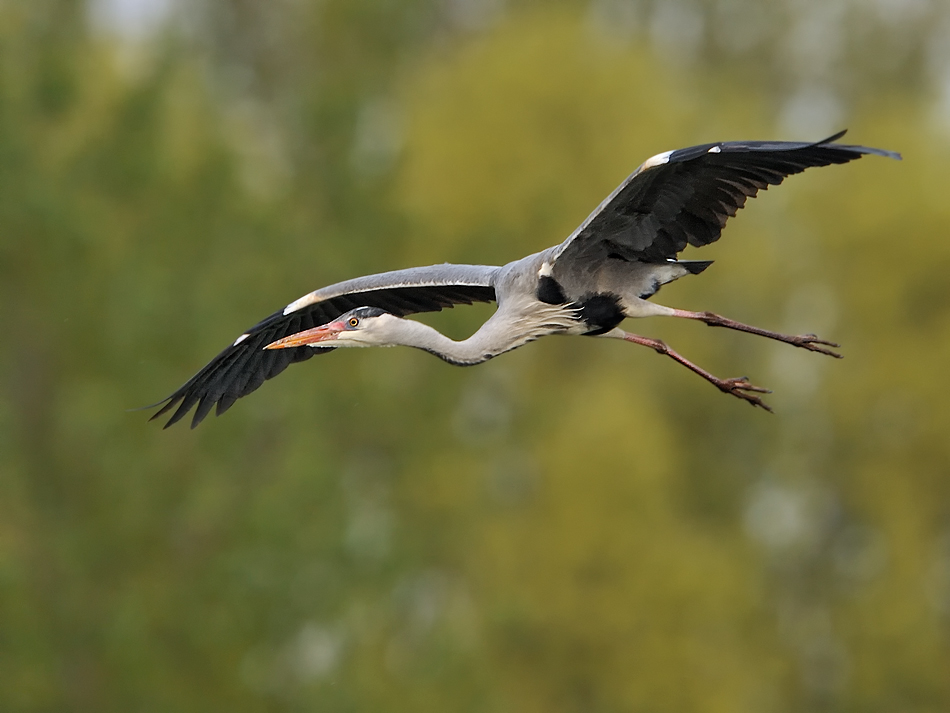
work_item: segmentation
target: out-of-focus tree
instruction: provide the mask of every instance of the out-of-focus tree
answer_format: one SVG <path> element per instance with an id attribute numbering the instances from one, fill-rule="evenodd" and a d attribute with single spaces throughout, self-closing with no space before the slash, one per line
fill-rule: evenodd
<path id="1" fill-rule="evenodd" d="M 0 709 L 13 710 L 650 711 L 944 710 L 950 702 L 950 551 L 946 376 L 950 327 L 943 92 L 947 9 L 938 3 L 593 2 L 559 4 L 488 0 L 153 3 L 141 17 L 165 17 L 168 26 L 116 25 L 119 1 L 25 0 L 0 4 L 0 442 Z M 643 158 L 661 150 L 713 139 L 829 133 L 847 123 L 854 140 L 904 151 L 903 164 L 874 159 L 808 173 L 753 201 L 702 254 L 718 261 L 704 276 L 668 286 L 658 299 L 792 330 L 815 330 L 845 343 L 845 363 L 690 324 L 637 323 L 723 376 L 746 371 L 774 389 L 775 417 L 743 407 L 647 350 L 595 340 L 546 340 L 472 370 L 454 369 L 413 350 L 350 351 L 297 366 L 198 431 L 156 429 L 122 410 L 158 397 L 259 317 L 316 286 L 375 270 L 444 260 L 502 262 L 558 242 Z M 489 313 L 483 306 L 430 317 L 459 336 Z"/>

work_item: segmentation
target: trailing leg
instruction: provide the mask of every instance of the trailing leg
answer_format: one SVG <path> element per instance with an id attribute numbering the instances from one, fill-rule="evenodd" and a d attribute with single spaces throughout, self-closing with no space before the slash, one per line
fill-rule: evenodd
<path id="1" fill-rule="evenodd" d="M 839 344 L 819 339 L 815 334 L 797 335 L 788 335 L 767 330 L 741 323 L 710 312 L 695 312 L 676 309 L 672 309 L 672 316 L 701 321 L 710 326 L 722 327 L 754 334 L 783 342 L 812 351 L 828 355 L 840 359 L 842 355 L 825 347 L 839 348 Z"/>
<path id="2" fill-rule="evenodd" d="M 619 329 L 615 329 L 601 336 L 621 339 L 630 342 L 648 347 L 660 354 L 665 355 L 689 369 L 714 385 L 722 391 L 771 412 L 771 408 L 754 393 L 772 393 L 767 389 L 761 388 L 750 383 L 747 377 L 721 379 L 691 362 L 668 346 L 662 341 L 625 332 Z"/>

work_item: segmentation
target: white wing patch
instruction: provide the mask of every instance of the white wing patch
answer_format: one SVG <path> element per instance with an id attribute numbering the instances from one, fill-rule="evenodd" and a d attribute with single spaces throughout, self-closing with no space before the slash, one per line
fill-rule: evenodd
<path id="1" fill-rule="evenodd" d="M 717 145 L 710 148 L 707 153 L 719 153 L 721 152 L 721 148 Z"/>
<path id="2" fill-rule="evenodd" d="M 238 345 L 250 336 L 249 334 L 245 333 L 238 337 L 235 341 L 232 346 L 236 346 Z"/>
<path id="3" fill-rule="evenodd" d="M 670 150 L 656 155 L 649 158 L 643 163 L 643 170 L 645 170 L 668 163 L 670 157 L 674 150 Z"/>
<path id="4" fill-rule="evenodd" d="M 313 293 L 309 293 L 286 306 L 283 311 L 283 315 L 285 316 L 293 312 L 303 308 L 320 300 Z"/>

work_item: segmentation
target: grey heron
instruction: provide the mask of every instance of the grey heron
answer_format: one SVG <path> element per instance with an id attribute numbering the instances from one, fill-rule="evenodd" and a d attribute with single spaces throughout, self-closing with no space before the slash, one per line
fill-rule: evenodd
<path id="1" fill-rule="evenodd" d="M 616 188 L 563 243 L 501 266 L 444 264 L 404 269 L 349 280 L 306 294 L 250 328 L 170 396 L 152 406 L 162 406 L 152 420 L 174 409 L 164 428 L 182 419 L 195 406 L 192 429 L 216 406 L 218 416 L 291 364 L 341 348 L 403 345 L 425 350 L 454 365 L 476 365 L 544 336 L 558 334 L 618 339 L 645 346 L 678 362 L 727 393 L 771 412 L 758 394 L 770 392 L 743 378 L 720 379 L 682 356 L 659 340 L 628 333 L 618 327 L 625 318 L 664 316 L 683 318 L 766 337 L 839 359 L 838 345 L 811 335 L 788 335 L 747 325 L 715 314 L 677 309 L 649 301 L 661 286 L 686 275 L 702 273 L 712 262 L 676 259 L 688 245 L 703 246 L 718 240 L 727 220 L 760 191 L 810 167 L 845 163 L 869 154 L 900 159 L 897 153 L 869 147 L 837 144 L 844 131 L 818 142 L 718 142 L 665 152 L 649 158 Z M 496 301 L 497 309 L 471 337 L 458 342 L 407 316 L 464 304 Z"/>

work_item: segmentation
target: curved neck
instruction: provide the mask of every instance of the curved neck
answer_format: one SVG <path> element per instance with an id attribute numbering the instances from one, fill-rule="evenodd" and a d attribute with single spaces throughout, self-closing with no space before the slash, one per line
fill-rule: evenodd
<path id="1" fill-rule="evenodd" d="M 573 318 L 563 313 L 561 309 L 552 307 L 530 317 L 514 316 L 498 310 L 470 337 L 461 341 L 452 340 L 433 328 L 419 322 L 393 317 L 385 326 L 385 337 L 388 344 L 409 346 L 427 351 L 450 363 L 457 365 L 472 365 L 481 363 L 503 353 L 519 347 L 542 336 L 563 331 L 573 325 Z"/>
<path id="2" fill-rule="evenodd" d="M 417 348 L 428 352 L 454 365 L 465 366 L 482 363 L 502 353 L 522 345 L 495 331 L 486 329 L 489 325 L 488 321 L 469 338 L 461 341 L 455 341 L 430 326 L 412 320 L 400 319 L 400 327 L 392 343 Z"/>

